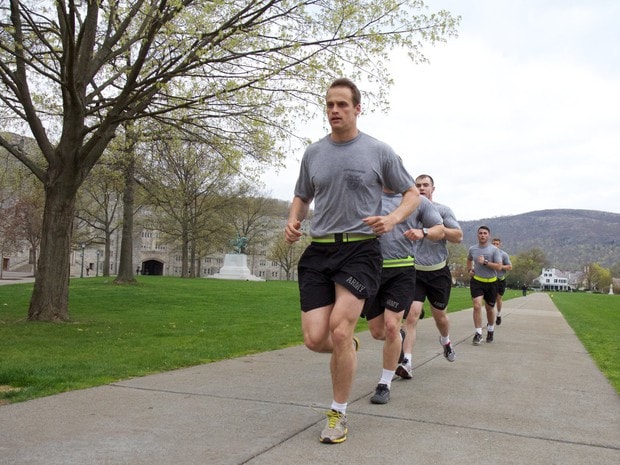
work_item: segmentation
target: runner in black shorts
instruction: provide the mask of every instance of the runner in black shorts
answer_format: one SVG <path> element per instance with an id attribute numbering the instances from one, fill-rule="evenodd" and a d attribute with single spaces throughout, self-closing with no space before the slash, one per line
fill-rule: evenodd
<path id="1" fill-rule="evenodd" d="M 467 262 L 467 268 L 471 277 L 470 282 L 470 292 L 473 303 L 473 314 L 475 333 L 472 343 L 476 346 L 480 344 L 482 337 L 482 302 L 484 301 L 487 317 L 487 333 L 486 342 L 490 343 L 494 341 L 495 303 L 497 294 L 496 273 L 502 266 L 500 250 L 489 242 L 490 229 L 486 226 L 480 226 L 477 232 L 478 244 L 470 247 L 468 251 Z"/>
<path id="2" fill-rule="evenodd" d="M 492 244 L 499 249 L 502 257 L 502 268 L 497 273 L 498 280 L 496 306 L 497 311 L 496 320 L 496 325 L 501 325 L 502 319 L 501 312 L 503 305 L 503 298 L 506 288 L 506 272 L 512 270 L 512 264 L 508 253 L 501 249 L 501 240 L 498 236 L 492 239 Z"/>
<path id="3" fill-rule="evenodd" d="M 403 361 L 403 346 L 405 335 L 401 328 L 401 322 L 407 315 L 413 298 L 416 281 L 416 272 L 414 266 L 414 259 L 411 254 L 413 242 L 408 236 L 412 228 L 419 223 L 423 224 L 429 236 L 440 238 L 443 234 L 443 226 L 441 217 L 430 201 L 422 197 L 419 207 L 405 221 L 395 226 L 392 231 L 381 238 L 381 250 L 383 258 L 383 268 L 381 274 L 381 285 L 377 296 L 365 303 L 364 311 L 369 323 L 369 330 L 375 339 L 384 340 L 382 373 L 374 395 L 370 398 L 373 404 L 387 404 L 390 398 L 391 383 L 399 363 Z M 389 211 L 400 202 L 400 195 L 385 190 L 382 202 L 384 211 Z"/>
<path id="4" fill-rule="evenodd" d="M 412 232 L 416 235 L 414 254 L 416 265 L 416 284 L 414 297 L 409 314 L 405 320 L 406 334 L 404 346 L 404 361 L 397 367 L 396 374 L 405 379 L 411 379 L 413 368 L 413 351 L 417 334 L 417 324 L 423 309 L 424 302 L 428 299 L 435 324 L 439 332 L 439 341 L 443 349 L 444 357 L 451 362 L 455 360 L 456 355 L 450 340 L 449 330 L 450 326 L 447 310 L 452 284 L 450 271 L 447 263 L 448 255 L 447 242 L 458 243 L 462 241 L 463 234 L 459 224 L 452 210 L 446 206 L 433 201 L 433 195 L 435 187 L 433 178 L 427 174 L 421 174 L 416 179 L 416 186 L 422 196 L 428 199 L 439 213 L 443 221 L 443 236 L 436 238 L 424 233 L 423 224 L 418 225 Z"/>
<path id="5" fill-rule="evenodd" d="M 348 428 L 346 410 L 357 364 L 354 342 L 354 331 L 365 300 L 376 291 L 379 281 L 381 262 L 380 247 L 376 237 L 391 231 L 394 226 L 407 218 L 419 203 L 419 194 L 410 175 L 405 169 L 400 158 L 390 146 L 358 130 L 357 118 L 361 110 L 361 93 L 355 84 L 347 79 L 338 79 L 331 84 L 326 95 L 326 112 L 332 133 L 307 147 L 303 156 L 285 230 L 285 238 L 290 245 L 299 240 L 304 232 L 300 229 L 314 201 L 314 213 L 310 228 L 312 243 L 300 259 L 299 268 L 300 301 L 302 309 L 301 322 L 305 345 L 312 351 L 331 353 L 330 367 L 333 397 L 326 424 L 319 437 L 322 443 L 340 443 L 346 440 Z M 402 194 L 402 203 L 387 215 L 381 213 L 381 197 L 383 185 Z"/>

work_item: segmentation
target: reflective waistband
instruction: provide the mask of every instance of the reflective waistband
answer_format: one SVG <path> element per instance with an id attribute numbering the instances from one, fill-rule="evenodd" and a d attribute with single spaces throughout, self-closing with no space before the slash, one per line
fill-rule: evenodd
<path id="1" fill-rule="evenodd" d="M 378 236 L 375 235 L 358 233 L 336 233 L 312 238 L 312 242 L 317 243 L 341 243 L 362 241 L 367 240 L 374 239 Z"/>
<path id="2" fill-rule="evenodd" d="M 435 271 L 443 269 L 446 265 L 446 261 L 445 260 L 440 263 L 435 265 L 424 265 L 416 264 L 416 270 L 423 271 Z"/>
<path id="3" fill-rule="evenodd" d="M 414 258 L 410 256 L 406 258 L 396 259 L 383 259 L 383 268 L 409 267 L 414 266 Z"/>
<path id="4" fill-rule="evenodd" d="M 472 278 L 478 281 L 488 283 L 497 281 L 497 277 L 487 278 L 485 278 L 475 275 Z"/>

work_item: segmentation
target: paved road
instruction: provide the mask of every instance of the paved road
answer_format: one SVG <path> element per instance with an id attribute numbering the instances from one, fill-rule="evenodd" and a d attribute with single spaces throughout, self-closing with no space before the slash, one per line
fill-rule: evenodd
<path id="1" fill-rule="evenodd" d="M 457 353 L 457 362 L 449 363 L 442 356 L 433 321 L 425 318 L 420 323 L 413 379 L 393 381 L 392 398 L 388 405 L 373 405 L 369 401 L 381 371 L 381 344 L 362 332 L 358 372 L 348 411 L 350 428 L 348 441 L 338 445 L 323 445 L 317 439 L 325 421 L 323 413 L 331 400 L 327 355 L 315 354 L 300 346 L 155 375 L 0 407 L 0 465 L 136 465 L 209 464 L 220 465 L 383 464 L 554 464 L 620 464 L 620 397 L 606 380 L 547 295 L 541 293 L 506 301 L 502 325 L 497 330 L 494 344 L 471 345 L 472 325 L 471 309 L 451 314 L 452 337 Z"/>
<path id="2" fill-rule="evenodd" d="M 18 283 L 27 282 L 34 282 L 34 276 L 30 273 L 14 272 L 8 271 L 2 271 L 2 279 L 0 279 L 0 285 L 14 284 Z"/>

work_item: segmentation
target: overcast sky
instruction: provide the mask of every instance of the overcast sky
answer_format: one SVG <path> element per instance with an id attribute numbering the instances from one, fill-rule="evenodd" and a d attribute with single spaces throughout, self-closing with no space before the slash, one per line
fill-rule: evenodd
<path id="1" fill-rule="evenodd" d="M 431 64 L 413 65 L 404 56 L 393 59 L 391 71 L 396 83 L 390 94 L 390 111 L 386 114 L 362 114 L 357 124 L 361 130 L 390 144 L 402 158 L 412 176 L 427 172 L 434 177 L 436 186 L 434 200 L 449 205 L 460 220 L 471 220 L 559 208 L 590 209 L 620 213 L 620 26 L 620 2 L 616 0 L 468 0 L 430 0 L 426 3 L 434 10 L 444 8 L 462 17 L 458 38 L 424 50 Z M 291 201 L 302 153 L 301 149 L 289 157 L 286 170 L 266 175 L 268 190 L 273 197 Z M 301 135 L 314 141 L 328 133 L 324 116 L 302 130 Z"/>

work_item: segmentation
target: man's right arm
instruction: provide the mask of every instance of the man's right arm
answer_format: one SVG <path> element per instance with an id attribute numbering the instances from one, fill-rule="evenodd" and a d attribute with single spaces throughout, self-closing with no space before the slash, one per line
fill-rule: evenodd
<path id="1" fill-rule="evenodd" d="M 305 219 L 308 213 L 311 201 L 303 200 L 301 197 L 295 196 L 292 201 L 286 226 L 285 227 L 285 239 L 290 244 L 300 240 L 302 235 L 301 226 L 302 221 Z"/>

